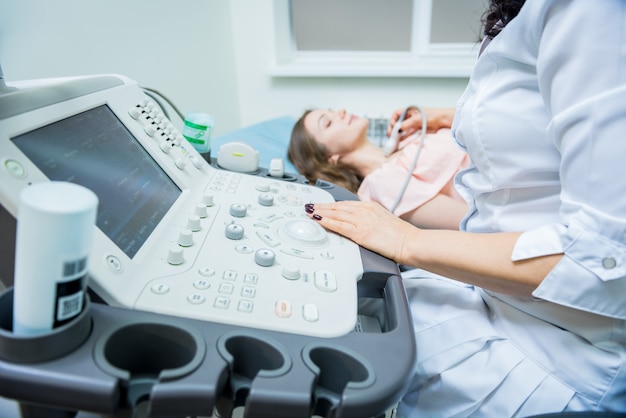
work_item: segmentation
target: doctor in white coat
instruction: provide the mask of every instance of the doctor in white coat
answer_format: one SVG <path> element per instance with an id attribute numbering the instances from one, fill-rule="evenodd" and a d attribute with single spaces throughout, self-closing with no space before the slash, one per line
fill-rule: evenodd
<path id="1" fill-rule="evenodd" d="M 486 39 L 493 38 L 480 54 L 466 91 L 458 103 L 453 128 L 454 139 L 469 154 L 472 164 L 456 176 L 455 185 L 470 207 L 458 231 L 421 230 L 397 218 L 373 202 L 343 202 L 308 206 L 309 215 L 322 225 L 405 265 L 417 266 L 424 270 L 405 273 L 408 296 L 412 307 L 417 347 L 416 376 L 397 413 L 401 417 L 521 417 L 550 412 L 588 410 L 626 412 L 626 161 L 626 0 L 533 0 L 521 1 L 493 0 L 491 17 L 500 21 Z"/>

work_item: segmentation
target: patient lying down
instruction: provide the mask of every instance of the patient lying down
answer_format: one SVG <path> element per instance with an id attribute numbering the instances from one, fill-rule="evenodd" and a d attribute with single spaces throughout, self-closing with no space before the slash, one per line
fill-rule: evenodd
<path id="1" fill-rule="evenodd" d="M 404 138 L 395 152 L 386 157 L 383 150 L 367 139 L 368 120 L 348 113 L 343 109 L 338 111 L 321 109 L 306 111 L 296 123 L 292 131 L 287 157 L 310 182 L 320 179 L 332 182 L 357 194 L 361 200 L 373 200 L 390 210 L 396 201 L 411 167 L 420 139 L 417 133 Z M 394 212 L 403 219 L 419 227 L 437 229 L 456 229 L 467 210 L 467 205 L 456 191 L 453 184 L 454 175 L 469 164 L 469 158 L 453 141 L 448 127 L 427 134 L 420 156 L 407 188 Z"/>

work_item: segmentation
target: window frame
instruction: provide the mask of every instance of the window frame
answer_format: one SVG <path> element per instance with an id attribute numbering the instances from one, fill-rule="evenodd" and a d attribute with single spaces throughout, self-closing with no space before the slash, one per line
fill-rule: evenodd
<path id="1" fill-rule="evenodd" d="M 479 42 L 469 43 L 430 43 L 432 0 L 413 0 L 413 29 L 411 33 L 411 51 L 402 52 L 392 51 L 297 51 L 291 28 L 290 7 L 290 0 L 274 0 L 275 38 L 275 61 L 268 69 L 270 76 L 275 77 L 448 77 L 452 78 L 469 77 L 474 65 L 479 49 Z"/>

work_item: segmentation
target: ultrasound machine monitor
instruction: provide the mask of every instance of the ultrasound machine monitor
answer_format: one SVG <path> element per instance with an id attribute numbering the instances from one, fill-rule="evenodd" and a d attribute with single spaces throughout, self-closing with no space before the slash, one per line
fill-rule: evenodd
<path id="1" fill-rule="evenodd" d="M 91 189 L 99 199 L 93 247 L 89 260 L 90 289 L 110 305 L 262 329 L 329 338 L 350 333 L 357 321 L 357 283 L 363 275 L 363 260 L 358 246 L 349 240 L 326 230 L 306 216 L 303 205 L 309 202 L 331 202 L 335 200 L 329 191 L 303 183 L 224 170 L 208 162 L 187 143 L 161 109 L 135 82 L 119 75 L 94 76 L 52 80 L 22 87 L 0 97 L 0 225 L 8 232 L 12 221 L 19 220 L 18 203 L 20 191 L 34 183 L 53 181 L 73 182 Z M 2 280 L 11 281 L 5 268 Z"/>

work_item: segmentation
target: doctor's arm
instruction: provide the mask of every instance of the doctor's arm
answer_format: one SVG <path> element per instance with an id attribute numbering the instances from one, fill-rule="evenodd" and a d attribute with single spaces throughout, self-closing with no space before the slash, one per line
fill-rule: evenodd
<path id="1" fill-rule="evenodd" d="M 435 273 L 497 292 L 515 296 L 530 297 L 532 293 L 561 258 L 562 254 L 547 255 L 520 261 L 512 261 L 513 250 L 521 232 L 509 232 L 486 234 L 472 233 L 448 230 L 430 230 L 420 229 L 403 220 L 396 217 L 377 203 L 367 202 L 346 201 L 326 204 L 315 204 L 314 211 L 311 216 L 326 228 L 349 238 L 358 244 L 381 254 L 403 265 L 415 266 Z"/>
<path id="2" fill-rule="evenodd" d="M 414 209 L 399 217 L 417 227 L 428 229 L 437 229 L 458 230 L 460 222 L 467 212 L 467 204 L 440 193 L 428 201 Z"/>

